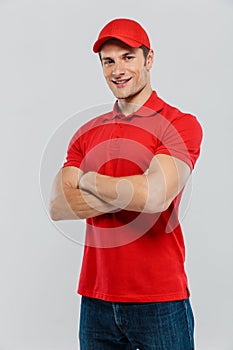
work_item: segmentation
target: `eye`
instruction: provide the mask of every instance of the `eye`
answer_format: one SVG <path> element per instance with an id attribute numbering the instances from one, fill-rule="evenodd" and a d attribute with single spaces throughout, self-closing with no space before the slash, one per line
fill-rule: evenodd
<path id="1" fill-rule="evenodd" d="M 103 59 L 103 64 L 106 66 L 108 66 L 114 63 L 114 61 L 110 59 L 105 59 L 104 61 Z"/>
<path id="2" fill-rule="evenodd" d="M 125 55 L 125 60 L 128 61 L 132 60 L 134 58 L 135 57 L 131 55 L 127 55 L 126 57 Z"/>

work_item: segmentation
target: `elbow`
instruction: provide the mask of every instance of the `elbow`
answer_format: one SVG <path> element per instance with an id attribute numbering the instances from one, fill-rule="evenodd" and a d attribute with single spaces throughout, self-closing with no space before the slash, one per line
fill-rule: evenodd
<path id="1" fill-rule="evenodd" d="M 167 200 L 163 198 L 159 198 L 159 196 L 153 195 L 148 197 L 143 211 L 146 213 L 154 214 L 156 213 L 160 213 L 166 211 L 170 205 L 170 201 Z"/>
<path id="2" fill-rule="evenodd" d="M 49 210 L 49 214 L 50 218 L 54 221 L 58 221 L 63 219 L 61 217 L 59 211 L 56 205 L 55 201 L 51 201 L 50 204 Z"/>
<path id="3" fill-rule="evenodd" d="M 78 220 L 85 219 L 85 213 L 79 213 L 79 215 L 72 210 L 70 206 L 66 203 L 67 204 L 61 203 L 55 199 L 51 201 L 50 202 L 49 213 L 50 217 L 53 221 L 70 220 Z"/>
<path id="4" fill-rule="evenodd" d="M 166 183 L 164 183 L 164 179 L 157 184 L 156 180 L 152 177 L 153 173 L 149 179 L 149 175 L 148 177 L 148 181 L 147 186 L 143 189 L 144 207 L 144 208 L 143 212 L 152 214 L 159 213 L 163 212 L 167 210 L 171 203 L 171 201 L 168 197 L 166 185 Z"/>
<path id="5" fill-rule="evenodd" d="M 55 199 L 50 201 L 49 212 L 50 218 L 54 221 L 58 221 L 67 219 L 67 217 L 65 209 L 58 200 Z"/>
<path id="6" fill-rule="evenodd" d="M 59 215 L 57 215 L 57 213 L 50 211 L 50 217 L 52 220 L 53 221 L 58 221 L 62 220 L 62 217 L 61 219 Z"/>

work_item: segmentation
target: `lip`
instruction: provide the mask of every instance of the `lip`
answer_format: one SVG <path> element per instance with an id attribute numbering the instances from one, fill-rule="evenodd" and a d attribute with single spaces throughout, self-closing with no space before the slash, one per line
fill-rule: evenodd
<path id="1" fill-rule="evenodd" d="M 129 79 L 120 79 L 112 80 L 112 83 L 118 88 L 122 88 L 126 86 L 127 84 L 132 78 L 127 78 Z"/>

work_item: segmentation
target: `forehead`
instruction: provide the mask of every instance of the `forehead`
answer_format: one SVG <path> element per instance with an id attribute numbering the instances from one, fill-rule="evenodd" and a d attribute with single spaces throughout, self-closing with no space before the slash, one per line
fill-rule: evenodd
<path id="1" fill-rule="evenodd" d="M 116 39 L 109 39 L 103 44 L 100 50 L 100 54 L 102 58 L 106 56 L 106 55 L 109 56 L 109 54 L 113 54 L 111 55 L 118 54 L 123 54 L 127 52 L 136 54 L 138 52 L 142 50 L 139 48 L 133 48 L 127 45 L 121 41 Z"/>

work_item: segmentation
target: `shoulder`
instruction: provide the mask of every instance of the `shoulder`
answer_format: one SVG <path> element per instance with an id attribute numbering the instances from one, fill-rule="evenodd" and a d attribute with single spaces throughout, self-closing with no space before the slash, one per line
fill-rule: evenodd
<path id="1" fill-rule="evenodd" d="M 203 131 L 202 132 L 202 127 L 197 117 L 193 114 L 181 111 L 180 109 L 166 102 L 164 102 L 164 107 L 162 111 L 160 112 L 165 119 L 166 119 L 168 123 L 172 125 L 179 131 L 189 130 L 198 134 L 202 135 Z"/>
<path id="2" fill-rule="evenodd" d="M 102 114 L 91 119 L 81 126 L 78 129 L 74 134 L 72 137 L 71 141 L 72 143 L 76 141 L 81 137 L 84 137 L 88 135 L 94 130 L 96 130 L 96 128 L 102 127 L 104 124 L 105 120 L 110 118 L 112 114 L 112 112 L 107 112 L 109 113 Z"/>

